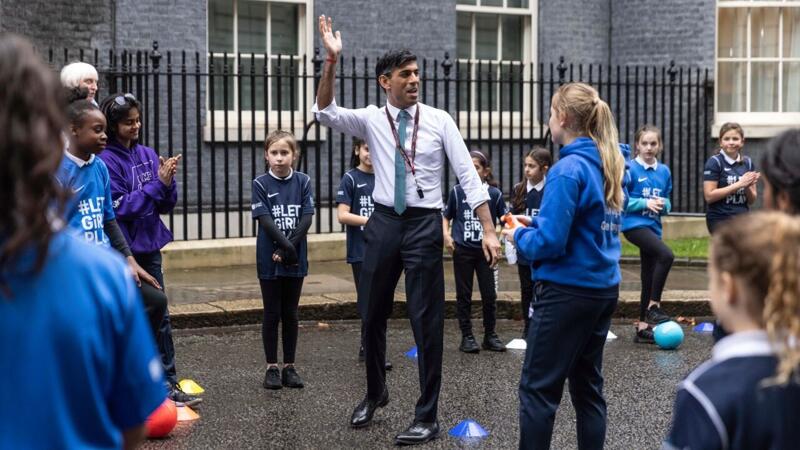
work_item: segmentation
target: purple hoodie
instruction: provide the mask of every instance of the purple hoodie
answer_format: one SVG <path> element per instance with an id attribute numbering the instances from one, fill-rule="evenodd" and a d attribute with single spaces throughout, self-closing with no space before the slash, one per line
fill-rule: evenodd
<path id="1" fill-rule="evenodd" d="M 117 221 L 134 254 L 155 252 L 159 250 L 174 238 L 172 234 L 162 222 L 159 214 L 169 213 L 174 207 L 177 201 L 177 192 L 175 180 L 169 186 L 165 186 L 158 177 L 159 160 L 155 150 L 137 143 L 132 149 L 126 148 L 114 139 L 110 139 L 106 149 L 98 155 L 107 166 L 110 177 L 111 191 L 113 206 Z"/>

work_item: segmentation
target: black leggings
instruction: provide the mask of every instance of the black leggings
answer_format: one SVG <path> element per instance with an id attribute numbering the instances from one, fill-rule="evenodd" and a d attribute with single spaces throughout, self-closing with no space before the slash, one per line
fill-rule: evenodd
<path id="1" fill-rule="evenodd" d="M 482 300 L 484 333 L 489 334 L 495 332 L 496 314 L 496 295 L 495 273 L 486 260 L 482 249 L 469 248 L 456 245 L 453 257 L 453 263 L 457 297 L 457 316 L 462 335 L 472 334 L 471 315 L 471 304 L 473 285 L 473 274 L 477 275 L 479 288 Z"/>
<path id="2" fill-rule="evenodd" d="M 298 333 L 298 306 L 304 278 L 300 277 L 279 277 L 272 280 L 259 279 L 262 294 L 263 308 L 262 338 L 267 364 L 277 364 L 278 332 L 278 325 L 282 321 L 283 357 L 284 364 L 294 364 Z"/>
<path id="3" fill-rule="evenodd" d="M 522 317 L 524 322 L 524 331 L 526 335 L 529 327 L 530 320 L 529 313 L 530 307 L 533 297 L 533 287 L 531 265 L 528 263 L 518 262 L 518 271 L 520 284 Z"/>
<path id="4" fill-rule="evenodd" d="M 643 227 L 624 232 L 625 238 L 640 249 L 641 271 L 641 281 L 642 285 L 640 301 L 640 320 L 645 320 L 645 315 L 650 301 L 660 302 L 665 283 L 674 260 L 674 256 L 670 248 L 649 228 Z"/>

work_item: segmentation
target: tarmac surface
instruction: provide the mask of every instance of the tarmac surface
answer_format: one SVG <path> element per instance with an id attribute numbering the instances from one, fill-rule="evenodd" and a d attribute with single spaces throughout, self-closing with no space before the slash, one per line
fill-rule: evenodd
<path id="1" fill-rule="evenodd" d="M 403 354 L 415 344 L 407 320 L 392 320 L 389 326 L 388 354 L 395 367 L 387 376 L 391 403 L 378 411 L 372 424 L 366 429 L 354 430 L 347 425 L 352 409 L 363 397 L 366 387 L 364 367 L 357 362 L 358 321 L 329 322 L 321 326 L 314 322 L 301 323 L 297 367 L 306 384 L 304 389 L 265 390 L 260 386 L 266 369 L 259 325 L 176 331 L 175 342 L 179 377 L 192 378 L 205 388 L 204 402 L 195 409 L 202 417 L 197 421 L 180 423 L 168 439 L 148 441 L 144 449 L 221 448 L 392 448 L 394 435 L 405 428 L 413 419 L 413 410 L 419 391 L 417 365 Z M 686 340 L 676 351 L 663 351 L 652 345 L 633 344 L 633 326 L 616 320 L 611 329 L 619 338 L 606 343 L 604 361 L 605 393 L 608 404 L 608 427 L 606 445 L 607 449 L 657 448 L 668 430 L 676 386 L 694 367 L 710 356 L 712 336 L 693 333 L 685 326 Z M 519 433 L 517 388 L 525 352 L 462 354 L 457 349 L 460 337 L 456 321 L 445 322 L 445 346 L 442 390 L 439 405 L 440 438 L 420 448 L 517 448 Z M 567 389 L 556 418 L 552 449 L 576 448 L 574 414 Z M 480 442 L 465 443 L 447 435 L 447 431 L 466 418 L 474 419 L 491 434 Z M 498 333 L 505 343 L 521 334 L 521 321 L 498 321 Z M 479 320 L 473 323 L 479 339 L 482 332 Z"/>

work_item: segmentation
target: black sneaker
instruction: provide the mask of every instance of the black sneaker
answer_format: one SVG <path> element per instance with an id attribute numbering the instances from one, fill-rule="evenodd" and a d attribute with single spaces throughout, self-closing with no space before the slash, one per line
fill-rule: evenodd
<path id="1" fill-rule="evenodd" d="M 175 384 L 172 388 L 169 394 L 169 398 L 174 401 L 178 406 L 183 405 L 192 407 L 202 402 L 202 398 L 188 394 L 182 391 L 179 385 Z"/>
<path id="2" fill-rule="evenodd" d="M 462 337 L 461 343 L 459 347 L 459 350 L 465 353 L 479 353 L 480 349 L 473 335 L 471 334 L 467 334 Z"/>
<path id="3" fill-rule="evenodd" d="M 359 349 L 358 356 L 358 361 L 361 363 L 365 362 L 365 353 L 364 348 L 362 345 Z"/>
<path id="4" fill-rule="evenodd" d="M 271 367 L 267 369 L 263 383 L 263 387 L 266 389 L 276 390 L 282 388 L 281 374 L 277 367 Z"/>
<path id="5" fill-rule="evenodd" d="M 493 333 L 486 334 L 483 341 L 482 345 L 482 349 L 497 352 L 506 352 L 506 347 L 499 338 L 496 333 L 492 332 Z"/>
<path id="6" fill-rule="evenodd" d="M 634 340 L 637 343 L 655 344 L 654 335 L 653 331 L 650 327 L 643 329 L 637 331 Z"/>
<path id="7" fill-rule="evenodd" d="M 658 305 L 652 305 L 646 312 L 645 317 L 645 321 L 650 325 L 656 325 L 672 320 L 670 316 L 664 313 Z"/>
<path id="8" fill-rule="evenodd" d="M 288 366 L 283 368 L 281 376 L 282 385 L 288 388 L 303 388 L 304 384 L 302 380 L 297 373 L 294 366 Z"/>
<path id="9" fill-rule="evenodd" d="M 387 360 L 385 362 L 385 371 L 391 371 L 393 368 L 393 366 L 391 362 Z"/>

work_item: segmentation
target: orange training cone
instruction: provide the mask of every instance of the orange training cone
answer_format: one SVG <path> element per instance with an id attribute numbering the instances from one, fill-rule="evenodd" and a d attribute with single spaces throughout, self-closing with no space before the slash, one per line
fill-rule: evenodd
<path id="1" fill-rule="evenodd" d="M 177 421 L 182 422 L 187 421 L 191 421 L 196 420 L 200 418 L 199 414 L 187 406 L 177 406 Z"/>

